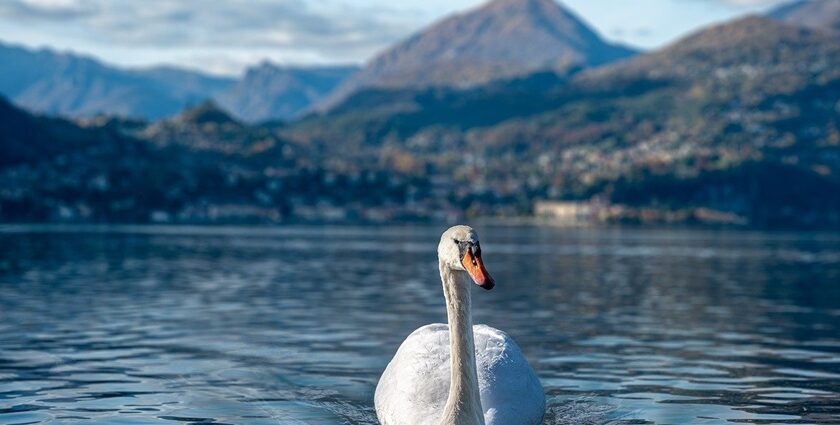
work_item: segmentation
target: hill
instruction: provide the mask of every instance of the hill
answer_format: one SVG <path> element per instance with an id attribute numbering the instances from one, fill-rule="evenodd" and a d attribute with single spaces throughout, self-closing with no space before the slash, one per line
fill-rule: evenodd
<path id="1" fill-rule="evenodd" d="M 324 104 L 325 109 L 334 105 L 363 87 L 394 88 L 440 86 L 464 87 L 477 85 L 496 80 L 513 78 L 542 70 L 552 70 L 562 73 L 612 62 L 636 54 L 633 50 L 605 42 L 592 29 L 554 0 L 494 0 L 470 11 L 449 17 L 422 30 L 378 55 L 360 71 L 346 81 Z"/>
<path id="2" fill-rule="evenodd" d="M 0 97 L 0 149 L 0 166 L 25 164 L 35 162 L 43 158 L 49 158 L 81 151 L 95 145 L 111 143 L 116 137 L 112 134 L 104 131 L 100 132 L 89 131 L 64 120 L 44 117 L 35 116 L 15 107 L 5 99 Z M 33 140 L 47 140 L 51 143 L 33 143 Z"/>
<path id="3" fill-rule="evenodd" d="M 194 153 L 201 152 L 212 152 L 229 156 L 251 156 L 263 154 L 267 152 L 272 155 L 281 149 L 294 150 L 294 146 L 288 146 L 267 127 L 252 125 L 239 121 L 211 99 L 190 107 L 177 115 L 152 123 L 132 128 L 123 128 L 124 132 L 134 137 L 148 141 L 160 147 L 180 146 Z"/>
<path id="4" fill-rule="evenodd" d="M 0 97 L 0 222 L 83 222 L 132 223 L 161 222 L 210 223 L 250 222 L 268 223 L 312 221 L 417 219 L 417 208 L 406 207 L 411 195 L 427 197 L 423 180 L 375 168 L 355 168 L 350 172 L 311 162 L 312 154 L 305 147 L 289 143 L 273 134 L 269 129 L 239 123 L 211 103 L 203 103 L 171 119 L 156 124 L 105 118 L 85 120 L 83 127 L 68 120 L 31 115 Z M 432 211 L 431 205 L 421 211 Z"/>

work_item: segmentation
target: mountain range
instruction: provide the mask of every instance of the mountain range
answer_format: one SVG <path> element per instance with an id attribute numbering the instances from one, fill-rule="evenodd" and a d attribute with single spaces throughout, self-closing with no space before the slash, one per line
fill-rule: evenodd
<path id="1" fill-rule="evenodd" d="M 247 70 L 241 79 L 213 76 L 198 72 L 169 67 L 160 67 L 148 69 L 125 69 L 108 65 L 89 57 L 45 49 L 35 50 L 0 43 L 0 61 L 5 67 L 0 79 L 0 93 L 22 107 L 40 113 L 70 117 L 89 117 L 101 114 L 155 120 L 176 114 L 185 108 L 208 99 L 215 99 L 239 118 L 248 121 L 257 121 L 271 119 L 290 119 L 299 115 L 315 101 L 330 92 L 357 68 L 350 66 L 318 67 L 285 67 L 265 62 Z"/>
<path id="2" fill-rule="evenodd" d="M 628 207 L 630 211 L 704 208 L 733 214 L 732 220 L 768 224 L 806 220 L 836 222 L 840 217 L 840 199 L 829 193 L 840 193 L 840 104 L 840 39 L 834 33 L 793 26 L 760 17 L 749 17 L 698 31 L 664 48 L 607 66 L 568 75 L 547 73 L 461 90 L 436 88 L 416 89 L 371 89 L 360 91 L 322 116 L 312 116 L 280 129 L 283 136 L 302 144 L 321 143 L 325 157 L 354 164 L 390 163 L 405 172 L 450 176 L 456 182 L 452 200 L 479 213 L 499 215 L 501 205 L 515 206 L 511 210 L 527 211 L 534 199 L 570 200 Z"/>
<path id="3" fill-rule="evenodd" d="M 322 112 L 283 122 L 250 123 L 228 112 L 224 99 L 198 103 L 182 112 L 151 123 L 110 117 L 72 121 L 35 115 L 0 102 L 0 148 L 5 162 L 0 163 L 0 218 L 19 220 L 181 221 L 227 221 L 245 218 L 258 221 L 443 219 L 465 215 L 517 216 L 531 213 L 535 200 L 556 200 L 580 206 L 601 221 L 710 221 L 759 225 L 840 226 L 840 59 L 840 36 L 829 27 L 807 25 L 800 15 L 815 6 L 791 5 L 763 17 L 752 16 L 704 28 L 662 48 L 596 65 L 536 67 L 522 73 L 500 74 L 481 83 L 404 83 L 359 85 Z M 555 3 L 544 0 L 499 0 L 457 17 L 455 21 L 500 10 L 536 10 L 551 16 Z M 262 78 L 271 79 L 275 66 L 264 64 L 243 79 L 241 92 L 259 93 Z M 351 84 L 353 69 L 320 75 L 333 84 Z M 279 83 L 280 93 L 306 79 L 286 77 L 295 83 Z M 432 37 L 427 29 L 417 37 Z"/>
<path id="4" fill-rule="evenodd" d="M 239 119 L 251 122 L 276 119 L 288 120 L 314 109 L 322 110 L 335 104 L 354 91 L 368 86 L 411 87 L 435 85 L 465 87 L 526 74 L 545 69 L 567 72 L 612 62 L 635 54 L 634 50 L 605 42 L 588 26 L 553 0 L 495 0 L 474 10 L 445 19 L 420 31 L 381 53 L 360 70 L 352 66 L 314 67 L 284 67 L 265 62 L 248 69 L 241 78 L 217 77 L 197 72 L 171 68 L 125 69 L 107 65 L 91 58 L 44 49 L 33 51 L 20 47 L 0 44 L 0 61 L 8 70 L 0 78 L 0 93 L 19 105 L 36 112 L 74 117 L 86 117 L 101 113 L 154 120 L 175 114 L 184 108 L 212 98 Z"/>
<path id="5" fill-rule="evenodd" d="M 176 113 L 192 102 L 196 102 L 220 92 L 230 85 L 231 81 L 224 78 L 218 78 L 172 68 L 157 68 L 146 70 L 127 70 L 106 65 L 94 59 L 69 53 L 60 53 L 47 49 L 33 50 L 9 45 L 0 45 L 0 61 L 4 66 L 4 71 L 0 79 L 0 93 L 19 105 L 41 113 L 79 117 L 105 113 L 126 116 L 140 116 L 153 119 Z"/>
<path id="6" fill-rule="evenodd" d="M 269 120 L 293 120 L 310 111 L 325 111 L 337 105 L 354 93 L 367 88 L 470 87 L 548 70 L 562 74 L 574 73 L 582 69 L 601 66 L 633 56 L 639 52 L 630 48 L 606 42 L 585 23 L 554 0 L 494 0 L 472 10 L 443 19 L 419 31 L 377 55 L 361 68 L 353 66 L 322 66 L 318 67 L 280 66 L 266 61 L 249 69 L 239 78 L 223 77 L 170 67 L 128 69 L 112 66 L 82 55 L 45 49 L 36 50 L 0 43 L 0 63 L 4 63 L 4 72 L 0 77 L 0 94 L 31 111 L 69 117 L 88 117 L 100 114 L 155 120 L 175 114 L 187 107 L 211 98 L 239 119 L 250 122 Z M 810 28 L 840 30 L 840 2 L 832 0 L 800 0 L 783 5 L 767 14 L 771 18 Z"/>

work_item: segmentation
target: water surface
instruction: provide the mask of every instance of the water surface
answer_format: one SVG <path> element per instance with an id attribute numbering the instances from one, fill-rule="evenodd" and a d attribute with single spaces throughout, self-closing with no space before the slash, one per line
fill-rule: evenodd
<path id="1" fill-rule="evenodd" d="M 404 337 L 423 324 L 446 321 L 434 250 L 442 227 L 292 227 L 270 228 L 149 227 L 31 227 L 0 226 L 0 424 L 375 424 L 372 401 L 377 378 Z M 837 234 L 630 229 L 574 230 L 500 227 L 480 229 L 485 260 L 498 285 L 492 292 L 475 289 L 475 320 L 507 331 L 517 341 L 541 377 L 550 404 L 546 424 L 840 424 L 840 238 Z"/>

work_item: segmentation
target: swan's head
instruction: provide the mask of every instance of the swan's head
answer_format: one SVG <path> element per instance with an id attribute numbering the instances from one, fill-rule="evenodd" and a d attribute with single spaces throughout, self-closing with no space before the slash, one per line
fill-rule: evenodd
<path id="1" fill-rule="evenodd" d="M 440 263 L 454 270 L 466 271 L 475 284 L 487 290 L 492 289 L 496 284 L 485 268 L 482 260 L 480 244 L 477 233 L 470 226 L 459 225 L 449 228 L 442 236 L 438 248 L 438 255 Z"/>

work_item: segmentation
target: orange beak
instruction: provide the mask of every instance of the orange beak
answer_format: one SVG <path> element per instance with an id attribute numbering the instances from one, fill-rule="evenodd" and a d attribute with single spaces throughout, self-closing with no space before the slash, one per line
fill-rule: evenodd
<path id="1" fill-rule="evenodd" d="M 484 289 L 489 290 L 495 286 L 495 281 L 486 270 L 482 261 L 480 253 L 476 255 L 469 249 L 467 249 L 462 260 L 462 264 L 474 282 L 476 284 Z"/>

